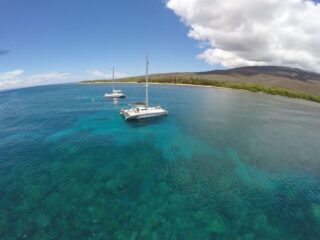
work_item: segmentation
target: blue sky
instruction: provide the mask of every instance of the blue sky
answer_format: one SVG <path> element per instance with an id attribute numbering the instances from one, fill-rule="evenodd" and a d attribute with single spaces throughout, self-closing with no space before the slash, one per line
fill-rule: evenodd
<path id="1" fill-rule="evenodd" d="M 319 36 L 320 32 L 320 5 L 310 0 L 261 0 L 257 1 L 242 0 L 234 4 L 234 0 L 61 0 L 0 0 L 0 89 L 45 84 L 77 81 L 83 79 L 105 78 L 110 77 L 111 69 L 115 67 L 118 76 L 132 76 L 144 74 L 144 52 L 149 51 L 151 64 L 150 73 L 189 71 L 204 71 L 219 68 L 229 68 L 250 65 L 285 65 L 320 72 Z"/>
<path id="2" fill-rule="evenodd" d="M 196 55 L 201 51 L 197 46 L 197 42 L 187 37 L 188 29 L 171 10 L 167 9 L 164 1 L 160 0 L 96 0 L 92 1 L 84 0 L 30 0 L 26 1 L 16 0 L 1 0 L 0 7 L 0 28 L 1 32 L 0 43 L 0 50 L 9 50 L 8 54 L 0 56 L 0 72 L 11 71 L 15 69 L 22 69 L 26 75 L 42 74 L 52 72 L 70 72 L 80 74 L 84 72 L 97 70 L 107 72 L 114 66 L 120 72 L 130 75 L 135 75 L 143 73 L 145 51 L 148 51 L 151 59 L 151 72 L 194 71 L 213 69 L 202 61 L 196 59 Z"/>

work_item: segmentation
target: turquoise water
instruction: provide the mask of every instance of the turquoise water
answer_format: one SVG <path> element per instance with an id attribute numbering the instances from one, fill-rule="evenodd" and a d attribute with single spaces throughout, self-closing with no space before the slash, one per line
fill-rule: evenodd
<path id="1" fill-rule="evenodd" d="M 129 97 L 115 102 L 101 98 L 111 85 L 57 85 L 0 92 L 0 239 L 248 239 L 320 239 L 320 104 L 305 101 L 225 89 L 167 86 L 151 86 L 151 101 L 165 106 L 170 112 L 169 116 L 157 119 L 126 123 L 119 115 L 119 110 L 130 102 L 139 100 L 144 92 L 144 85 L 125 85 L 121 87 Z"/>

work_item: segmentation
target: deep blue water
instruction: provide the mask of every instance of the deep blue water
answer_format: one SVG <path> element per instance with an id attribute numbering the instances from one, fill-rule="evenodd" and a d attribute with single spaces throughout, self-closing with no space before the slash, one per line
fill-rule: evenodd
<path id="1" fill-rule="evenodd" d="M 121 87 L 129 97 L 116 103 L 101 97 L 106 91 L 110 91 L 110 85 L 76 85 L 47 86 L 0 92 L 0 239 L 206 239 L 320 239 L 320 104 L 299 100 L 226 89 L 168 86 L 150 86 L 150 101 L 166 107 L 170 112 L 169 116 L 153 120 L 126 122 L 119 115 L 119 110 L 130 102 L 140 100 L 144 93 L 144 85 L 127 84 Z"/>

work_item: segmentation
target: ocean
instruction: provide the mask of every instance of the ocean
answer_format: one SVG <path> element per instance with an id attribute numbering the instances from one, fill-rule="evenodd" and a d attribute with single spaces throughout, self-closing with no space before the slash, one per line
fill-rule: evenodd
<path id="1" fill-rule="evenodd" d="M 131 102 L 143 100 L 145 88 L 143 84 L 126 84 L 116 85 L 126 93 L 127 98 L 116 101 L 103 98 L 104 93 L 111 91 L 111 84 L 69 84 L 28 88 L 0 92 L 0 239 L 179 239 L 183 240 L 200 239 L 320 239 L 320 104 L 302 100 L 229 89 L 178 86 L 150 85 L 150 104 L 159 104 L 170 112 L 168 116 L 148 120 L 126 121 L 119 115 L 120 110 Z"/>

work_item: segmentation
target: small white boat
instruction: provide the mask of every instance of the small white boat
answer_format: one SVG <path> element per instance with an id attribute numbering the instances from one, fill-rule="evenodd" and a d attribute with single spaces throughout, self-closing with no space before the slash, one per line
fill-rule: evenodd
<path id="1" fill-rule="evenodd" d="M 125 94 L 120 90 L 113 90 L 112 93 L 107 93 L 103 96 L 105 97 L 110 98 L 125 98 Z"/>
<path id="2" fill-rule="evenodd" d="M 116 90 L 114 87 L 114 69 L 113 67 L 113 71 L 112 84 L 113 84 L 112 93 L 107 93 L 103 96 L 105 97 L 110 98 L 125 98 L 125 94 L 121 91 L 123 90 Z"/>
<path id="3" fill-rule="evenodd" d="M 145 102 L 139 102 L 131 104 L 129 104 L 133 107 L 129 109 L 121 109 L 120 114 L 124 116 L 126 120 L 130 120 L 148 118 L 162 116 L 167 115 L 169 112 L 158 105 L 159 106 L 150 107 L 148 103 L 148 68 L 149 64 L 148 59 L 148 55 L 146 58 L 146 93 Z"/>

